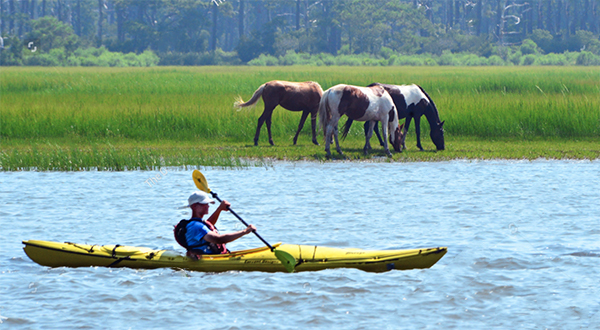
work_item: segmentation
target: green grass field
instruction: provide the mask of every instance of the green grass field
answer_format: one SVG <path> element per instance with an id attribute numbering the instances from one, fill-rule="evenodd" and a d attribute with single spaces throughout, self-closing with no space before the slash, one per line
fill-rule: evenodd
<path id="1" fill-rule="evenodd" d="M 300 160 L 325 160 L 324 146 L 313 146 L 310 142 L 310 122 L 306 124 L 296 146 L 291 145 L 301 114 L 277 108 L 273 116 L 274 148 L 268 145 L 266 128 L 261 132 L 260 147 L 253 147 L 253 139 L 257 120 L 263 109 L 262 101 L 253 109 L 235 110 L 232 105 L 237 95 L 247 100 L 262 83 L 276 79 L 294 81 L 316 80 L 325 89 L 339 83 L 365 85 L 375 82 L 402 84 L 417 83 L 427 91 L 436 104 L 446 132 L 446 151 L 437 152 L 428 135 L 427 120 L 422 121 L 422 141 L 425 151 L 417 151 L 413 124 L 407 138 L 408 150 L 387 160 L 374 138 L 374 150 L 367 158 L 361 154 L 364 141 L 361 124 L 355 124 L 342 148 L 349 159 L 395 161 L 431 161 L 455 159 L 516 159 L 555 158 L 600 159 L 600 67 L 297 67 L 170 67 L 147 68 L 3 68 L 0 72 L 0 170 L 77 170 L 94 168 L 110 170 L 135 169 L 151 169 L 163 166 L 261 166 L 273 159 Z M 323 144 L 321 132 L 318 139 Z"/>

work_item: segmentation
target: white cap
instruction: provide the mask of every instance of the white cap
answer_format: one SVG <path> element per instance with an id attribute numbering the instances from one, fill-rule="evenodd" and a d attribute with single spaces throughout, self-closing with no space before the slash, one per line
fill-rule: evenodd
<path id="1" fill-rule="evenodd" d="M 190 206 L 196 203 L 205 204 L 210 204 L 208 203 L 214 204 L 215 202 L 214 200 L 210 198 L 208 194 L 202 191 L 197 191 L 190 195 L 188 199 L 188 205 L 185 207 L 192 207 Z"/>

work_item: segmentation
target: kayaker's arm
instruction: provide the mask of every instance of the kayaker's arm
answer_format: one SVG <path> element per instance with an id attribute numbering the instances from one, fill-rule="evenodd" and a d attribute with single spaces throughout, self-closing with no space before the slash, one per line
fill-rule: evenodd
<path id="1" fill-rule="evenodd" d="M 224 211 L 228 211 L 231 204 L 225 200 L 223 200 L 215 211 L 206 221 L 212 223 L 210 224 L 216 225 L 216 221 L 217 222 L 221 212 Z"/>
<path id="2" fill-rule="evenodd" d="M 224 234 L 220 234 L 212 231 L 208 233 L 204 236 L 204 240 L 212 243 L 219 244 L 223 244 L 231 242 L 235 240 L 256 230 L 255 226 L 251 224 L 246 228 L 237 232 L 230 233 Z"/>

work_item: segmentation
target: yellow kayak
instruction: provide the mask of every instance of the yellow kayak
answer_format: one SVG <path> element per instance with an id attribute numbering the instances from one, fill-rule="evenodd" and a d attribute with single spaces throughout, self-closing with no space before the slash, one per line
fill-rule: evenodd
<path id="1" fill-rule="evenodd" d="M 114 245 L 93 245 L 32 240 L 23 241 L 25 253 L 35 262 L 43 266 L 56 267 L 87 267 L 94 266 L 139 268 L 143 269 L 170 268 L 209 272 L 237 271 L 287 272 L 285 268 L 270 249 L 266 247 L 236 251 L 227 254 L 211 255 L 204 255 L 198 260 L 192 259 L 181 253 L 170 250 L 157 250 L 141 247 Z M 272 246 L 280 251 L 284 251 L 292 255 L 296 261 L 295 271 L 314 271 L 337 268 L 353 268 L 371 272 L 383 272 L 395 269 L 402 270 L 431 267 L 447 252 L 447 248 L 443 247 L 403 250 L 367 250 L 348 248 L 337 248 L 276 243 Z"/>

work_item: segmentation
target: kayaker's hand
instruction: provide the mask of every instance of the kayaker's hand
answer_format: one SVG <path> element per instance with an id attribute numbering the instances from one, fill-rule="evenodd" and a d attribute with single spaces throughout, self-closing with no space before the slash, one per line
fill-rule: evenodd
<path id="1" fill-rule="evenodd" d="M 224 200 L 223 200 L 219 206 L 220 209 L 225 211 L 229 211 L 229 208 L 231 204 L 228 201 Z"/>
<path id="2" fill-rule="evenodd" d="M 256 231 L 256 227 L 252 224 L 250 224 L 245 230 L 245 234 L 249 234 L 250 233 Z"/>

